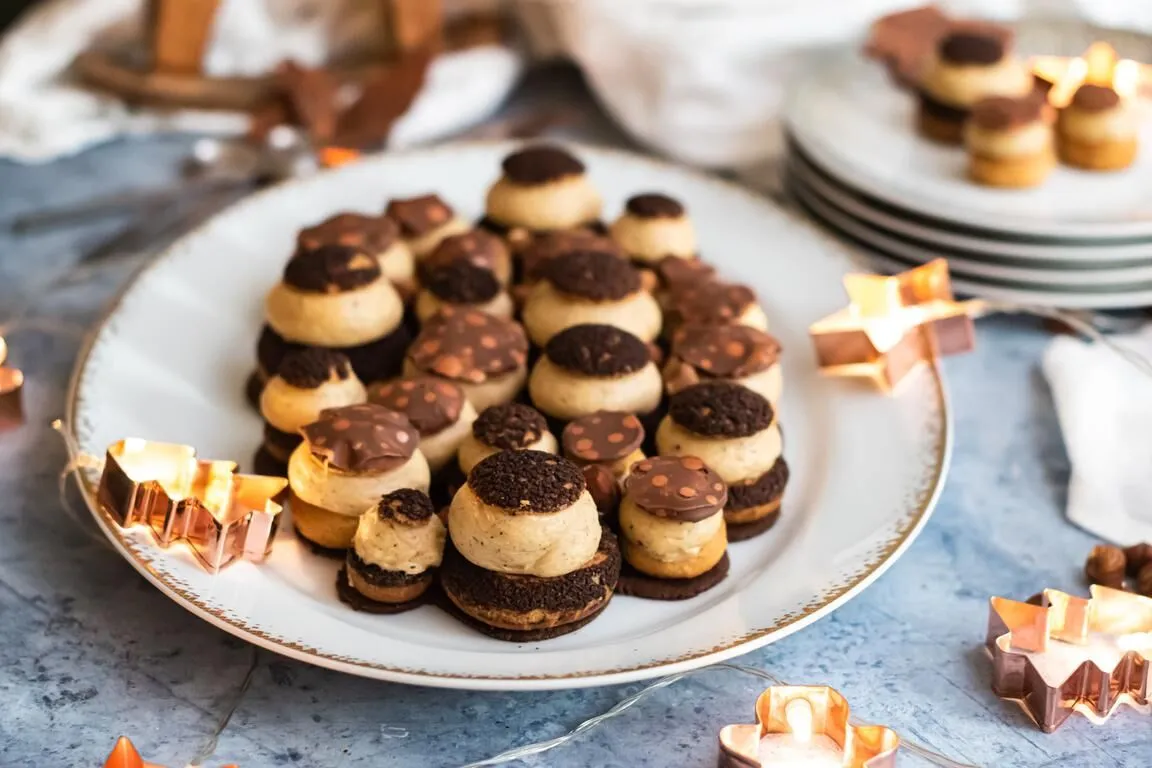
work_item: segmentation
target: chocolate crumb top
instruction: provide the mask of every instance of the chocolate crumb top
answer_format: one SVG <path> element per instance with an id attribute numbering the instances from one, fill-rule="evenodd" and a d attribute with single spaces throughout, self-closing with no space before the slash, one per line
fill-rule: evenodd
<path id="1" fill-rule="evenodd" d="M 666 256 L 657 263 L 656 271 L 662 285 L 670 291 L 675 292 L 694 285 L 714 281 L 716 272 L 714 267 L 698 259 L 692 259 L 673 256 Z"/>
<path id="2" fill-rule="evenodd" d="M 562 433 L 562 443 L 565 456 L 580 463 L 616 461 L 632 454 L 642 445 L 646 432 L 635 414 L 625 412 L 601 410 L 579 418 L 569 423 Z"/>
<path id="3" fill-rule="evenodd" d="M 493 272 L 489 269 L 464 260 L 458 260 L 426 270 L 423 280 L 426 289 L 434 296 L 444 302 L 455 304 L 483 304 L 495 298 L 501 289 L 501 284 Z"/>
<path id="4" fill-rule="evenodd" d="M 539 145 L 523 149 L 508 156 L 503 160 L 502 169 L 505 176 L 513 182 L 528 185 L 543 184 L 570 176 L 583 174 L 585 170 L 583 163 L 564 149 L 555 146 Z"/>
<path id="5" fill-rule="evenodd" d="M 646 219 L 657 218 L 677 218 L 683 216 L 685 210 L 680 202 L 666 195 L 657 193 L 646 193 L 634 196 L 627 201 L 626 210 L 631 214 L 637 217 Z"/>
<path id="6" fill-rule="evenodd" d="M 425 275 L 438 268 L 460 261 L 465 261 L 477 267 L 494 272 L 503 264 L 509 263 L 510 255 L 506 246 L 500 238 L 483 230 L 474 230 L 445 238 L 431 253 L 420 261 L 421 278 L 425 280 Z"/>
<path id="7" fill-rule="evenodd" d="M 636 462 L 625 483 L 625 493 L 638 507 L 656 516 L 687 522 L 698 522 L 720 512 L 727 501 L 727 487 L 723 480 L 700 459 L 692 456 L 678 457 L 655 457 Z"/>
<path id="8" fill-rule="evenodd" d="M 943 38 L 940 44 L 939 53 L 942 60 L 955 64 L 964 65 L 989 65 L 1000 61 L 1005 53 L 1005 41 L 997 36 L 971 31 L 958 31 L 950 34 Z"/>
<path id="9" fill-rule="evenodd" d="M 338 293 L 353 290 L 370 284 L 381 277 L 381 270 L 377 258 L 356 247 L 328 243 L 314 248 L 300 246 L 286 266 L 283 275 L 284 283 L 299 290 L 312 293 Z"/>
<path id="10" fill-rule="evenodd" d="M 582 324 L 567 328 L 553 336 L 546 344 L 544 352 L 551 362 L 564 369 L 587 376 L 606 377 L 625 375 L 641 370 L 651 361 L 649 346 L 629 332 L 610 325 L 592 324 Z"/>
<path id="11" fill-rule="evenodd" d="M 559 292 L 594 301 L 613 301 L 622 299 L 641 290 L 640 274 L 626 261 L 608 252 L 594 251 L 577 251 L 554 258 L 546 267 L 546 276 Z"/>
<path id="12" fill-rule="evenodd" d="M 971 118 L 978 127 L 993 130 L 1005 130 L 1030 124 L 1042 118 L 1045 110 L 1045 100 L 1034 95 L 1019 98 L 993 97 L 982 99 L 972 108 Z"/>
<path id="13" fill-rule="evenodd" d="M 510 451 L 522 450 L 540 440 L 547 430 L 547 424 L 544 416 L 532 407 L 516 403 L 491 406 L 485 409 L 472 424 L 472 434 L 479 441 L 493 448 Z"/>
<path id="14" fill-rule="evenodd" d="M 714 325 L 733 323 L 750 307 L 756 303 L 755 293 L 747 285 L 716 282 L 708 282 L 694 285 L 686 285 L 671 293 L 670 310 L 674 324 L 685 323 L 709 324 Z"/>
<path id="15" fill-rule="evenodd" d="M 404 199 L 394 199 L 389 202 L 384 215 L 396 222 L 405 237 L 418 237 L 434 230 L 452 219 L 455 212 L 435 193 L 422 196 Z"/>
<path id="16" fill-rule="evenodd" d="M 750 436 L 767 428 L 771 425 L 775 417 L 772 407 L 766 398 L 736 383 L 725 381 L 714 381 L 695 385 L 680 391 L 670 398 L 669 415 L 675 423 L 687 430 L 701 436 L 735 438 Z"/>
<path id="17" fill-rule="evenodd" d="M 375 385 L 369 388 L 368 401 L 405 415 L 422 437 L 436 434 L 459 421 L 465 398 L 464 392 L 458 385 L 436 377 L 426 376 L 407 378 Z"/>
<path id="18" fill-rule="evenodd" d="M 418 526 L 422 525 L 432 518 L 435 513 L 433 503 L 427 494 L 417 489 L 403 488 L 384 495 L 377 504 L 376 512 L 381 520 L 392 521 L 403 525 Z"/>
<path id="19" fill-rule="evenodd" d="M 1079 87 L 1073 96 L 1071 103 L 1075 108 L 1090 112 L 1106 111 L 1115 107 L 1120 103 L 1119 94 L 1112 88 L 1105 86 L 1090 84 L 1084 84 Z"/>
<path id="20" fill-rule="evenodd" d="M 483 502 L 515 514 L 556 512 L 567 508 L 577 501 L 586 488 L 583 472 L 574 464 L 566 459 L 546 452 L 529 450 L 525 451 L 504 451 L 485 458 L 472 469 L 467 483 Z"/>
<path id="21" fill-rule="evenodd" d="M 546 278 L 547 266 L 554 258 L 578 251 L 599 251 L 611 254 L 621 259 L 625 258 L 623 253 L 615 242 L 601 234 L 585 229 L 555 230 L 536 235 L 518 254 L 521 262 L 524 280 L 528 282 L 533 282 Z"/>
<path id="22" fill-rule="evenodd" d="M 397 468 L 411 458 L 418 444 L 419 434 L 405 416 L 375 404 L 360 404 L 324 410 L 317 421 L 303 427 L 301 431 L 315 457 L 325 461 L 335 469 L 354 472 L 382 472 Z"/>
<path id="23" fill-rule="evenodd" d="M 463 382 L 482 383 L 488 379 L 514 370 L 526 363 L 528 347 L 527 337 L 522 327 L 514 321 L 496 317 L 478 310 L 447 306 L 429 318 L 409 349 L 408 358 L 418 370 Z"/>
<path id="24" fill-rule="evenodd" d="M 334 215 L 318 224 L 300 231 L 297 240 L 299 247 L 313 249 L 325 244 L 343 245 L 378 254 L 388 249 L 399 238 L 400 230 L 396 222 L 385 216 L 369 216 L 356 213 L 347 212 Z"/>
<path id="25" fill-rule="evenodd" d="M 346 380 L 352 373 L 351 364 L 347 356 L 338 352 L 322 348 L 309 347 L 301 350 L 290 352 L 285 356 L 276 370 L 276 374 L 288 384 L 301 389 L 315 389 L 328 382 L 334 374 L 340 380 Z"/>
<path id="26" fill-rule="evenodd" d="M 737 324 L 716 326 L 689 324 L 681 327 L 674 333 L 671 348 L 671 358 L 688 365 L 709 376 L 720 378 L 741 378 L 766 370 L 778 361 L 781 348 L 779 342 L 767 333 L 748 326 Z"/>

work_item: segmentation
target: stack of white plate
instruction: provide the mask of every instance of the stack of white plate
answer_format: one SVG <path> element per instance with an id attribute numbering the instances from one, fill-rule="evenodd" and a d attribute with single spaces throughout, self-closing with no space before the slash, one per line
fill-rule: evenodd
<path id="1" fill-rule="evenodd" d="M 962 148 L 941 146 L 923 139 L 915 130 L 915 98 L 892 84 L 881 66 L 847 51 L 824 62 L 793 93 L 785 114 L 790 146 L 786 180 L 797 203 L 813 218 L 866 253 L 882 271 L 898 271 L 942 256 L 948 260 L 958 292 L 1000 300 L 1074 308 L 1120 308 L 1152 305 L 1152 120 L 1144 120 L 1141 155 L 1130 169 L 1111 173 L 1092 173 L 1061 166 L 1041 186 L 1026 190 L 1004 190 L 977 185 L 965 176 L 966 154 Z"/>

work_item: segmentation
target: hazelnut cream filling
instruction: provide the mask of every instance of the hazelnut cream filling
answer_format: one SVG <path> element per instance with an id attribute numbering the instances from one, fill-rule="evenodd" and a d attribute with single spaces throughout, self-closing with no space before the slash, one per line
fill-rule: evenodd
<path id="1" fill-rule="evenodd" d="M 288 465 L 288 478 L 291 490 L 305 502 L 340 515 L 359 517 L 364 510 L 375 506 L 383 495 L 405 487 L 428 492 L 430 480 L 429 466 L 419 449 L 403 464 L 392 470 L 380 473 L 349 473 L 330 467 L 313 455 L 306 441 L 296 448 L 290 457 Z"/>
<path id="2" fill-rule="evenodd" d="M 638 371 L 614 377 L 596 377 L 578 374 L 557 365 L 544 355 L 535 365 L 529 381 L 529 392 L 532 400 L 539 409 L 558 419 L 569 420 L 600 410 L 618 411 L 642 414 L 650 413 L 660 404 L 664 384 L 658 368 L 650 362 Z"/>
<path id="3" fill-rule="evenodd" d="M 460 445 L 458 453 L 458 463 L 462 471 L 466 474 L 470 472 L 474 466 L 484 459 L 503 450 L 482 442 L 470 433 Z M 550 432 L 545 432 L 537 440 L 526 446 L 523 450 L 535 450 L 554 454 L 558 453 L 558 443 L 554 435 Z"/>
<path id="4" fill-rule="evenodd" d="M 721 510 L 704 519 L 696 522 L 675 520 L 654 515 L 640 508 L 632 499 L 624 498 L 619 511 L 619 520 L 622 534 L 632 543 L 643 548 L 653 559 L 671 563 L 693 559 L 699 555 L 706 545 L 716 537 L 724 525 L 724 516 Z"/>
<path id="5" fill-rule="evenodd" d="M 555 334 L 571 326 L 583 324 L 600 324 L 609 325 L 626 330 L 646 342 L 654 340 L 660 334 L 663 318 L 658 302 L 647 291 L 639 290 L 619 300 L 598 302 L 558 292 L 549 281 L 542 281 L 533 288 L 523 312 L 523 322 L 532 341 L 541 347 Z"/>
<path id="6" fill-rule="evenodd" d="M 333 374 L 329 379 L 318 387 L 310 389 L 299 388 L 288 383 L 278 376 L 269 380 L 261 393 L 260 408 L 263 418 L 276 429 L 288 433 L 295 433 L 302 427 L 318 420 L 321 411 L 365 402 L 367 397 L 365 387 L 353 374 L 343 379 Z"/>
<path id="7" fill-rule="evenodd" d="M 502 177 L 488 192 L 486 203 L 486 213 L 496 221 L 507 226 L 522 227 L 536 231 L 574 228 L 597 219 L 600 214 L 602 203 L 600 196 L 583 174 L 577 174 L 535 185 L 521 185 Z"/>
<path id="8" fill-rule="evenodd" d="M 965 129 L 965 143 L 974 154 L 993 157 L 1017 157 L 1047 154 L 1052 150 L 1053 138 L 1051 127 L 1041 121 L 1007 130 L 989 130 L 969 122 Z"/>
<path id="9" fill-rule="evenodd" d="M 657 430 L 656 443 L 661 455 L 696 456 L 717 473 L 726 482 L 732 484 L 760 477 L 771 469 L 782 454 L 782 437 L 777 423 L 773 422 L 769 427 L 747 437 L 704 437 L 691 432 L 678 425 L 669 417 L 664 417 Z"/>
<path id="10" fill-rule="evenodd" d="M 266 312 L 268 323 L 283 337 L 293 342 L 329 347 L 351 347 L 377 340 L 391 333 L 402 320 L 403 306 L 399 296 L 388 280 L 378 279 L 368 285 L 352 290 L 331 294 L 300 291 L 282 283 L 272 289 L 266 300 Z"/>
<path id="11" fill-rule="evenodd" d="M 446 538 L 446 527 L 435 514 L 427 520 L 412 524 L 404 524 L 391 519 L 382 518 L 373 507 L 361 515 L 353 541 L 353 547 L 357 555 L 366 562 L 386 570 L 403 572 L 409 574 L 418 574 L 441 564 Z"/>
<path id="12" fill-rule="evenodd" d="M 984 98 L 992 96 L 1024 96 L 1034 88 L 1033 76 L 1023 64 L 1013 57 L 1006 56 L 998 62 L 990 65 L 962 65 L 941 61 L 934 62 L 922 84 L 924 90 L 939 101 L 961 107 L 969 107 Z"/>
<path id="13" fill-rule="evenodd" d="M 466 232 L 471 229 L 471 225 L 461 217 L 456 216 L 443 224 L 421 235 L 407 239 L 408 246 L 417 259 L 422 258 L 433 252 L 440 243 L 448 237 Z"/>
<path id="14" fill-rule="evenodd" d="M 697 249 L 696 237 L 692 223 L 686 216 L 674 217 L 643 218 L 626 213 L 611 226 L 611 236 L 623 249 L 632 258 L 650 262 L 657 262 L 668 255 L 686 258 L 693 257 Z"/>
<path id="15" fill-rule="evenodd" d="M 598 511 L 590 494 L 586 490 L 571 506 L 557 512 L 512 514 L 482 501 L 466 484 L 454 497 L 449 512 L 449 530 L 453 543 L 461 554 L 475 565 L 496 572 L 551 577 L 563 575 L 577 570 L 592 558 L 599 546 L 601 531 Z"/>
<path id="16" fill-rule="evenodd" d="M 1073 140 L 1090 144 L 1101 143 L 1112 141 L 1129 141 L 1137 138 L 1139 131 L 1139 119 L 1135 108 L 1122 102 L 1114 108 L 1097 112 L 1091 112 L 1069 107 L 1060 112 L 1059 129 L 1062 134 Z"/>

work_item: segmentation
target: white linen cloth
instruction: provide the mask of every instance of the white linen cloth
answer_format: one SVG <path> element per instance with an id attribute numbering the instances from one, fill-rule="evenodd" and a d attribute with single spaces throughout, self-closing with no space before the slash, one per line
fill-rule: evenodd
<path id="1" fill-rule="evenodd" d="M 1123 546 L 1152 540 L 1152 378 L 1108 347 L 1062 335 L 1051 342 L 1043 358 L 1043 372 L 1050 385 L 1072 470 L 1067 503 L 1067 516 L 1073 523 L 1105 540 Z M 1146 326 L 1140 333 L 1110 338 L 1152 361 L 1152 326 Z"/>

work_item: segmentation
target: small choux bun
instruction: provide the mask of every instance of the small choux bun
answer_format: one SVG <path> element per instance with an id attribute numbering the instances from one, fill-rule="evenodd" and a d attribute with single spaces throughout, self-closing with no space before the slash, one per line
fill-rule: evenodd
<path id="1" fill-rule="evenodd" d="M 456 384 L 436 377 L 421 376 L 390 381 L 372 386 L 367 393 L 368 401 L 405 415 L 420 434 L 419 448 L 427 460 L 431 470 L 435 472 L 455 459 L 460 444 L 470 432 L 472 423 L 477 417 L 475 409 L 467 399 L 463 388 Z"/>
<path id="2" fill-rule="evenodd" d="M 458 453 L 458 465 L 466 475 L 481 461 L 489 456 L 502 451 L 532 450 L 550 453 L 558 453 L 557 440 L 548 429 L 546 421 L 542 414 L 529 406 L 517 403 L 507 403 L 486 408 L 473 423 L 470 434 L 462 441 Z"/>
<path id="3" fill-rule="evenodd" d="M 561 148 L 537 146 L 521 150 L 504 159 L 502 177 L 489 189 L 486 200 L 486 217 L 505 227 L 539 231 L 571 229 L 599 219 L 602 203 L 601 198 L 586 176 L 583 163 Z"/>
<path id="4" fill-rule="evenodd" d="M 421 259 L 431 253 L 447 237 L 467 231 L 470 227 L 467 221 L 456 215 L 448 205 L 435 194 L 405 199 L 392 199 L 385 210 L 385 216 L 394 221 L 399 227 L 401 236 L 416 259 Z"/>
<path id="5" fill-rule="evenodd" d="M 348 358 L 342 354 L 318 348 L 309 348 L 290 353 L 285 357 L 276 374 L 265 385 L 260 397 L 260 411 L 266 422 L 281 432 L 295 434 L 304 426 L 317 420 L 323 410 L 366 402 L 366 389 L 353 372 Z"/>
<path id="6" fill-rule="evenodd" d="M 652 193 L 634 196 L 628 200 L 625 212 L 611 225 L 610 234 L 632 260 L 648 264 L 655 264 L 667 257 L 692 259 L 696 257 L 697 243 L 694 228 L 683 207 L 678 201 L 665 195 Z"/>

